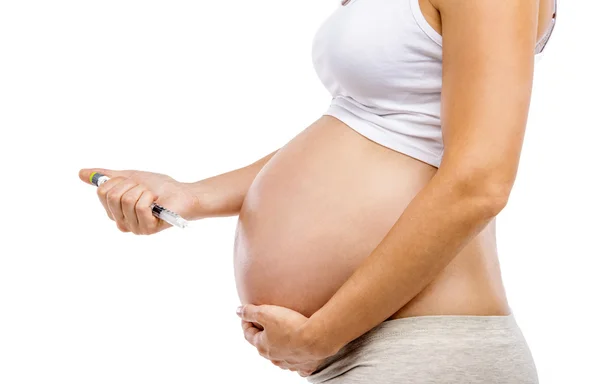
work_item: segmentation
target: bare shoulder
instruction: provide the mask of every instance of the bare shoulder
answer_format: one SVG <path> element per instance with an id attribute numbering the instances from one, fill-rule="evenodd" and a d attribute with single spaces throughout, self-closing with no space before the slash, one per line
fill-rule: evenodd
<path id="1" fill-rule="evenodd" d="M 489 11 L 491 12 L 499 8 L 512 9 L 518 12 L 521 10 L 535 10 L 536 12 L 532 19 L 536 24 L 537 36 L 538 40 L 542 38 L 549 28 L 553 18 L 556 16 L 556 0 L 479 0 L 475 2 L 467 0 L 420 0 L 422 10 L 427 19 L 438 32 L 442 33 L 442 14 L 447 14 L 450 18 L 454 14 L 453 9 L 458 10 L 468 10 L 473 13 Z M 456 12 L 457 16 L 460 13 Z"/>

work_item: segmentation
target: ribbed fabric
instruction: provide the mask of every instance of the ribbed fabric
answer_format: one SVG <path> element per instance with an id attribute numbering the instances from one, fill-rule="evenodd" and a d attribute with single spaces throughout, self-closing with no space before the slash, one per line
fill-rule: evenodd
<path id="1" fill-rule="evenodd" d="M 311 383 L 344 384 L 530 384 L 539 384 L 535 363 L 526 341 L 513 314 L 505 316 L 422 316 L 388 320 L 343 347 L 337 354 L 326 359 L 317 370 L 306 379 Z"/>

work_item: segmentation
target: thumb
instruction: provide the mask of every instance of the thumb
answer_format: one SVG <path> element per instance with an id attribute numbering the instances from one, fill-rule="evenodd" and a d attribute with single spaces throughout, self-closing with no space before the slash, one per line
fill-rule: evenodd
<path id="1" fill-rule="evenodd" d="M 263 326 L 265 325 L 266 315 L 266 306 L 258 306 L 251 304 L 247 304 L 240 306 L 236 309 L 236 313 L 241 319 L 246 321 L 251 322 L 257 323 Z"/>
<path id="2" fill-rule="evenodd" d="M 92 185 L 91 178 L 94 173 L 100 173 L 111 178 L 119 176 L 126 176 L 131 172 L 105 169 L 101 168 L 84 168 L 79 171 L 79 178 L 83 181 Z"/>

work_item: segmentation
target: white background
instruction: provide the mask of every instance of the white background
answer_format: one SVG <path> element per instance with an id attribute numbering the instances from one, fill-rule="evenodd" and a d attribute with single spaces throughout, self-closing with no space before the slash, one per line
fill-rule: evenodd
<path id="1" fill-rule="evenodd" d="M 194 181 L 247 165 L 279 147 L 320 116 L 330 99 L 311 66 L 311 42 L 316 29 L 337 5 L 337 1 L 114 1 L 2 1 L 0 5 L 0 155 L 2 220 L 0 252 L 0 384 L 33 383 L 179 383 L 233 382 L 258 383 L 302 383 L 300 376 L 269 364 L 244 340 L 235 309 L 238 303 L 233 277 L 232 252 L 236 217 L 195 221 L 188 231 L 173 229 L 144 238 L 119 232 L 98 203 L 94 188 L 79 181 L 79 168 L 139 169 L 166 173 L 182 181 Z M 600 5 L 592 0 L 561 1 L 556 31 L 537 70 L 528 130 L 518 178 L 509 203 L 498 219 L 498 241 L 504 280 L 511 306 L 528 340 L 538 367 L 541 383 L 600 383 L 598 365 L 600 337 L 597 304 L 600 291 L 598 173 L 600 63 L 597 58 L 600 38 L 597 28 Z"/>

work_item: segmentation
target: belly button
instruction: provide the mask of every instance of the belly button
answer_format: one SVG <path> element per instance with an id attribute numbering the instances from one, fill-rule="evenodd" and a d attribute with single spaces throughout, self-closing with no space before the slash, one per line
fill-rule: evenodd
<path id="1" fill-rule="evenodd" d="M 344 6 L 351 0 L 342 0 L 341 3 L 342 6 Z"/>

